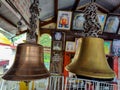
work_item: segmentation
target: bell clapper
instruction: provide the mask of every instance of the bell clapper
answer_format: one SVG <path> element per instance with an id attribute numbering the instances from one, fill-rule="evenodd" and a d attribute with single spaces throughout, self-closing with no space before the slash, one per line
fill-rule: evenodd
<path id="1" fill-rule="evenodd" d="M 20 90 L 29 90 L 29 82 L 31 81 L 20 81 L 19 86 L 20 84 Z"/>
<path id="2" fill-rule="evenodd" d="M 30 82 L 32 82 L 32 85 L 30 90 L 35 90 L 34 83 L 34 81 L 24 81 L 20 81 L 20 90 L 29 90 L 29 86 Z"/>

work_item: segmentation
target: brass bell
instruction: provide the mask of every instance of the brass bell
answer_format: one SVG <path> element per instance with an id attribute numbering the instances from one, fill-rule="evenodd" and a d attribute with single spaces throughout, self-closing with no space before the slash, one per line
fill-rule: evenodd
<path id="1" fill-rule="evenodd" d="M 74 58 L 73 58 L 71 63 L 65 67 L 67 71 L 71 72 L 77 75 L 79 75 L 85 77 L 95 78 L 100 79 L 113 79 L 115 77 L 115 73 L 114 72 L 110 67 L 107 61 L 106 56 L 104 50 L 104 40 L 100 38 L 86 37 L 87 38 L 82 38 L 82 42 L 83 43 L 79 44 L 80 48 L 79 46 L 77 50 L 79 51 L 76 51 Z"/>
<path id="2" fill-rule="evenodd" d="M 84 38 L 80 38 L 77 40 L 76 51 L 74 57 L 72 59 L 73 63 L 77 62 L 74 60 L 77 60 L 79 57 L 81 48 L 82 40 Z"/>
<path id="3" fill-rule="evenodd" d="M 50 76 L 50 74 L 46 68 L 44 64 L 43 57 L 44 53 L 43 55 L 43 48 L 42 46 L 38 44 L 26 43 L 22 43 L 18 45 L 17 48 L 15 59 L 15 60 L 11 68 L 6 72 L 2 78 L 6 80 L 11 80 L 16 81 L 21 80 L 26 81 L 38 79 L 45 78 Z"/>

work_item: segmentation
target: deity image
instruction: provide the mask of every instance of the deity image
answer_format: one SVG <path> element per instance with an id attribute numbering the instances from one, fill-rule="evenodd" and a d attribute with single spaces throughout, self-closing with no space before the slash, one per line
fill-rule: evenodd
<path id="1" fill-rule="evenodd" d="M 85 21 L 85 18 L 82 16 L 85 14 L 78 14 L 76 15 L 75 16 L 73 22 L 73 29 L 80 30 L 84 30 L 83 25 Z"/>
<path id="2" fill-rule="evenodd" d="M 59 27 L 63 27 L 68 28 L 69 20 L 68 14 L 62 14 L 59 21 Z"/>
<path id="3" fill-rule="evenodd" d="M 71 22 L 72 12 L 70 11 L 59 11 L 58 13 L 57 26 L 58 29 L 64 29 L 69 30 L 71 26 L 70 27 Z"/>
<path id="4" fill-rule="evenodd" d="M 117 16 L 113 17 L 115 16 L 110 16 L 107 20 L 107 21 L 105 28 L 104 32 L 105 30 L 105 32 L 116 33 L 117 29 L 119 25 L 119 18 Z"/>

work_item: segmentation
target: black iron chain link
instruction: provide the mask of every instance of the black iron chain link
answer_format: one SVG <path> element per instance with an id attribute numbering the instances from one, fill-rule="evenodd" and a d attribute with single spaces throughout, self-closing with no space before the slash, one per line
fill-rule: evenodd
<path id="1" fill-rule="evenodd" d="M 34 1 L 31 5 L 29 9 L 31 15 L 30 20 L 30 29 L 27 35 L 27 41 L 30 42 L 36 42 L 36 33 L 37 25 L 37 21 L 39 18 L 39 11 L 40 13 L 39 4 L 39 0 L 34 0 Z"/>

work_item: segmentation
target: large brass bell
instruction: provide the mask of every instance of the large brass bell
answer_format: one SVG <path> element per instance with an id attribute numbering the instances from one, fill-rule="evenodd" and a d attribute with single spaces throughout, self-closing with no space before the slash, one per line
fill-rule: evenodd
<path id="1" fill-rule="evenodd" d="M 81 45 L 80 43 L 79 46 L 76 52 L 74 58 L 73 58 L 71 63 L 65 67 L 67 71 L 71 72 L 77 75 L 93 78 L 102 79 L 113 79 L 115 77 L 115 73 L 114 72 L 110 67 L 107 61 L 104 50 L 104 40 L 100 38 L 86 37 L 87 38 L 82 38 L 82 44 L 80 41 Z"/>
<path id="2" fill-rule="evenodd" d="M 38 44 L 26 43 L 21 43 L 23 44 L 19 44 L 17 47 L 16 56 L 15 55 L 15 60 L 12 66 L 5 74 L 2 78 L 6 80 L 13 80 L 17 81 L 18 80 L 22 80 L 26 81 L 38 79 L 45 78 L 49 76 L 50 76 L 50 74 L 46 68 L 44 64 L 43 53 L 43 48 L 42 46 Z"/>

